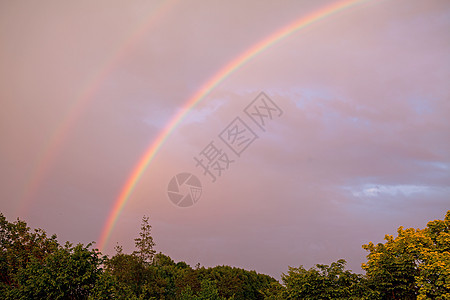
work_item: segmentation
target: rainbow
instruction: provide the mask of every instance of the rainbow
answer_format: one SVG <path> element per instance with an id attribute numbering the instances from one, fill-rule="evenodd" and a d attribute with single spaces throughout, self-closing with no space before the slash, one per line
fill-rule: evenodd
<path id="1" fill-rule="evenodd" d="M 99 238 L 99 250 L 103 250 L 108 240 L 121 212 L 128 201 L 132 193 L 144 172 L 159 150 L 173 130 L 177 127 L 190 110 L 217 86 L 229 76 L 247 62 L 271 46 L 299 30 L 327 17 L 359 4 L 370 1 L 371 0 L 346 0 L 344 1 L 338 1 L 317 10 L 306 16 L 302 17 L 257 43 L 231 61 L 222 68 L 212 77 L 203 84 L 185 103 L 182 109 L 171 118 L 164 128 L 158 135 L 155 140 L 151 142 L 146 150 L 133 169 L 121 191 L 114 203 L 105 223 Z"/>
<path id="2" fill-rule="evenodd" d="M 162 0 L 152 9 L 151 9 L 143 21 L 139 22 L 127 37 L 122 42 L 118 43 L 119 47 L 114 48 L 110 54 L 105 57 L 93 73 L 85 79 L 83 86 L 77 94 L 73 103 L 62 120 L 61 125 L 56 128 L 46 144 L 39 153 L 36 162 L 33 167 L 22 194 L 19 200 L 17 210 L 17 214 L 22 215 L 26 215 L 29 202 L 37 192 L 48 171 L 61 149 L 69 132 L 74 126 L 79 117 L 83 113 L 96 92 L 102 83 L 113 70 L 123 57 L 125 57 L 133 47 L 150 28 L 166 15 L 168 11 L 172 8 L 177 0 Z"/>

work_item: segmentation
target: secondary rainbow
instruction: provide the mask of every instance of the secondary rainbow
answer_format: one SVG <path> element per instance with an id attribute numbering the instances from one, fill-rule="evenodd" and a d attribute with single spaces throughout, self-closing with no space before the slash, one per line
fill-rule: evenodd
<path id="1" fill-rule="evenodd" d="M 231 74 L 251 59 L 274 44 L 303 28 L 336 13 L 362 3 L 370 1 L 371 0 L 348 0 L 344 1 L 339 1 L 323 7 L 306 16 L 302 17 L 272 34 L 254 45 L 224 66 L 212 77 L 203 84 L 201 88 L 192 95 L 185 103 L 182 109 L 172 117 L 165 127 L 151 143 L 132 171 L 116 200 L 115 201 L 102 230 L 98 245 L 100 250 L 103 250 L 108 240 L 122 209 L 123 209 L 144 172 L 156 154 L 170 134 L 183 119 L 192 108 L 197 104 L 218 85 Z"/>
<path id="2" fill-rule="evenodd" d="M 87 77 L 79 92 L 77 94 L 73 103 L 63 118 L 60 125 L 54 131 L 44 147 L 40 151 L 26 184 L 17 206 L 17 214 L 22 215 L 26 215 L 31 200 L 38 190 L 52 164 L 59 154 L 70 131 L 75 125 L 81 114 L 85 111 L 101 84 L 113 70 L 123 57 L 125 57 L 137 42 L 141 40 L 142 36 L 165 16 L 173 7 L 177 0 L 161 0 L 154 8 L 150 10 L 146 17 L 136 25 L 129 35 L 128 35 L 104 58 L 91 75 Z"/>

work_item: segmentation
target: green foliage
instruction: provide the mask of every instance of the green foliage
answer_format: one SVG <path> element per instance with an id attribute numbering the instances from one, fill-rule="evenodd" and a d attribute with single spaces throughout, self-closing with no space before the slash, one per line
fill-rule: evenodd
<path id="1" fill-rule="evenodd" d="M 65 246 L 48 255 L 42 261 L 32 257 L 29 263 L 17 273 L 17 277 L 18 288 L 11 294 L 17 299 L 40 299 L 44 298 L 57 299 L 86 299 L 91 291 L 94 287 L 102 271 L 100 267 L 102 260 L 96 250 L 89 250 L 90 245 L 84 246 L 79 244 L 74 247 L 68 243 Z"/>
<path id="2" fill-rule="evenodd" d="M 243 269 L 226 266 L 219 266 L 212 268 L 200 268 L 197 270 L 199 278 L 211 280 L 217 282 L 217 287 L 219 294 L 221 297 L 237 299 L 264 299 L 264 294 L 260 291 L 269 288 L 270 284 L 276 280 L 271 277 L 266 275 L 256 273 L 255 271 L 248 271 Z"/>
<path id="3" fill-rule="evenodd" d="M 294 268 L 290 267 L 287 273 L 282 275 L 282 284 L 269 276 L 229 266 L 201 267 L 198 263 L 194 269 L 184 262 L 176 262 L 162 253 L 156 254 L 148 217 L 143 218 L 139 237 L 135 239 L 137 249 L 131 254 L 124 254 L 121 246 L 116 246 L 116 254 L 108 259 L 90 245 L 59 244 L 55 236 L 48 237 L 42 229 L 31 230 L 21 219 L 11 223 L 0 213 L 0 299 L 130 299 L 134 300 L 147 299 L 262 299 L 428 299 L 450 299 L 450 210 L 444 220 L 430 221 L 425 229 L 398 229 L 398 237 L 387 235 L 385 243 L 362 245 L 369 253 L 367 263 L 363 264 L 366 275 L 355 274 L 345 269 L 345 260 L 341 259 L 328 265 L 319 264 L 308 270 L 302 267 Z"/>
<path id="4" fill-rule="evenodd" d="M 261 289 L 260 291 L 264 298 L 262 299 L 271 300 L 281 300 L 285 299 L 283 295 L 285 295 L 286 291 L 286 288 L 277 281 L 273 281 L 267 286 Z"/>
<path id="5" fill-rule="evenodd" d="M 301 266 L 297 268 L 289 267 L 288 273 L 281 276 L 286 289 L 283 293 L 284 299 L 360 299 L 364 296 L 362 287 L 364 278 L 345 269 L 346 260 L 341 259 L 329 265 L 317 264 L 315 268 L 307 270 Z"/>
<path id="6" fill-rule="evenodd" d="M 155 244 L 151 235 L 151 226 L 149 223 L 149 217 L 145 216 L 142 218 L 141 230 L 139 234 L 140 237 L 135 239 L 135 245 L 137 249 L 133 254 L 137 256 L 145 263 L 151 263 L 155 254 L 154 248 Z"/>
<path id="7" fill-rule="evenodd" d="M 145 283 L 145 274 L 146 270 L 144 265 L 141 260 L 137 257 L 133 255 L 118 253 L 110 259 L 105 262 L 106 270 L 109 274 L 115 278 L 117 282 L 128 287 L 136 295 L 140 293 L 141 286 Z"/>
<path id="8" fill-rule="evenodd" d="M 3 299 L 86 299 L 96 284 L 102 272 L 102 266 L 104 259 L 98 251 L 90 248 L 91 244 L 84 246 L 80 244 L 73 246 L 69 242 L 62 246 L 58 243 L 55 235 L 48 237 L 44 231 L 39 229 L 31 231 L 25 222 L 18 220 L 13 223 L 8 222 L 4 216 L 0 213 L 0 261 L 1 277 L 0 294 Z"/>
<path id="9" fill-rule="evenodd" d="M 200 291 L 196 293 L 192 290 L 190 286 L 186 286 L 186 288 L 182 291 L 180 296 L 179 299 L 182 300 L 227 300 L 227 298 L 225 298 L 220 296 L 217 287 L 217 283 L 216 281 L 212 281 L 208 279 L 205 279 L 201 281 L 201 287 Z M 228 299 L 231 299 L 235 299 L 232 297 Z"/>
<path id="10" fill-rule="evenodd" d="M 217 283 L 218 282 L 205 279 L 201 281 L 201 289 L 199 293 L 198 300 L 220 300 L 225 298 L 220 297 L 219 294 L 217 287 Z"/>
<path id="11" fill-rule="evenodd" d="M 48 255 L 55 252 L 60 247 L 55 236 L 48 237 L 42 229 L 37 229 L 32 232 L 25 222 L 18 220 L 13 223 L 8 222 L 4 216 L 0 212 L 0 282 L 4 288 L 18 285 L 16 275 L 18 271 L 26 267 L 31 260 L 42 261 Z"/>

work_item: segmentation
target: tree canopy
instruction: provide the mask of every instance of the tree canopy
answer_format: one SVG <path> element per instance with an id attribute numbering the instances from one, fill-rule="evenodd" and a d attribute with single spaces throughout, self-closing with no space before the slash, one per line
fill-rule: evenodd
<path id="1" fill-rule="evenodd" d="M 368 262 L 361 265 L 366 272 L 369 284 L 374 287 L 381 298 L 386 299 L 450 299 L 450 211 L 448 211 L 444 220 L 429 221 L 425 229 L 416 229 L 412 228 L 406 229 L 402 227 L 398 228 L 397 237 L 390 235 L 385 236 L 385 243 L 379 243 L 375 246 L 372 242 L 362 247 L 370 253 L 367 254 Z"/>
<path id="2" fill-rule="evenodd" d="M 430 221 L 425 229 L 399 228 L 396 236 L 385 235 L 385 243 L 371 243 L 362 246 L 368 253 L 366 262 L 361 265 L 367 274 L 357 274 L 345 269 L 346 262 L 343 258 L 329 264 L 317 264 L 313 268 L 289 267 L 287 273 L 281 275 L 282 283 L 267 275 L 230 266 L 202 267 L 198 264 L 193 268 L 184 262 L 177 262 L 163 253 L 156 253 L 148 216 L 143 217 L 139 236 L 135 240 L 136 250 L 129 254 L 124 253 L 121 246 L 116 246 L 116 254 L 110 257 L 104 256 L 90 244 L 60 244 L 55 235 L 49 236 L 41 229 L 30 229 L 22 219 L 10 223 L 0 212 L 0 299 L 221 299 L 446 299 L 450 299 L 450 210 L 443 220 Z"/>

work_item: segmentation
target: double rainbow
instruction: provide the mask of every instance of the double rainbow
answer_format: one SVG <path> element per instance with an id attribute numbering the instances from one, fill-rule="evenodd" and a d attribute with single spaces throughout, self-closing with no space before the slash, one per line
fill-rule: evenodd
<path id="1" fill-rule="evenodd" d="M 159 150 L 171 133 L 183 119 L 192 108 L 197 104 L 217 86 L 229 76 L 247 62 L 268 48 L 299 30 L 325 18 L 359 4 L 370 1 L 371 0 L 347 0 L 336 2 L 319 9 L 314 12 L 302 17 L 257 43 L 232 60 L 222 68 L 212 77 L 204 83 L 202 87 L 191 96 L 185 103 L 182 109 L 175 115 L 170 120 L 156 138 L 151 142 L 146 150 L 133 169 L 121 191 L 114 203 L 100 236 L 98 245 L 100 250 L 104 249 L 112 232 L 120 214 L 127 203 L 136 186 L 144 172 Z"/>

